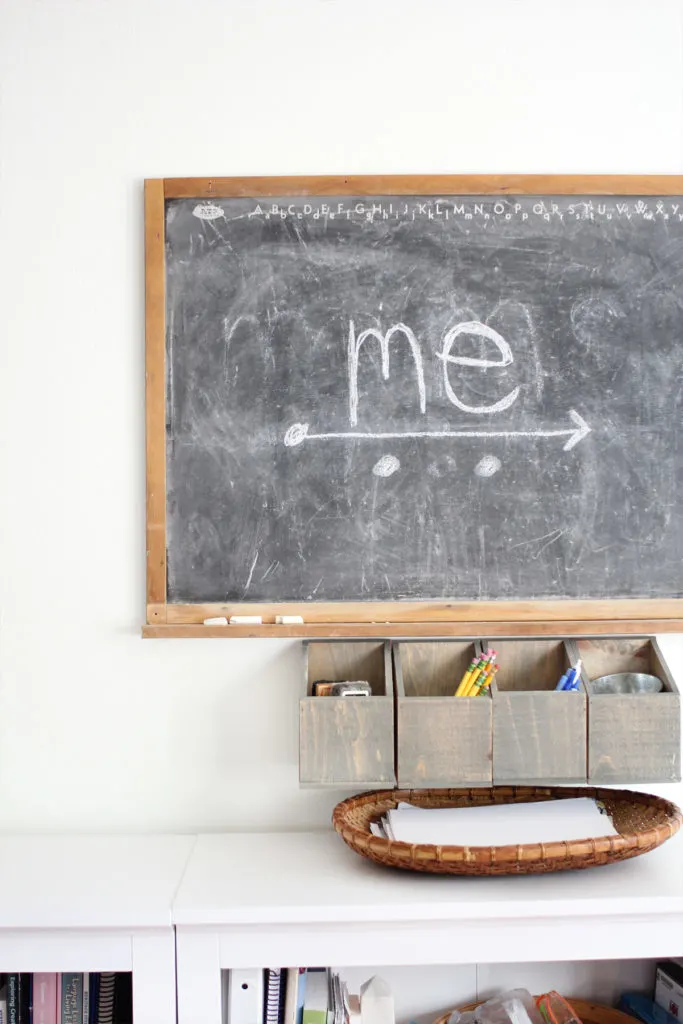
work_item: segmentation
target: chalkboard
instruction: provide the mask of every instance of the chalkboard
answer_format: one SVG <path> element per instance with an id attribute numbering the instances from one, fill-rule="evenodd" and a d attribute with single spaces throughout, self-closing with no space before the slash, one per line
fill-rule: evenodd
<path id="1" fill-rule="evenodd" d="M 560 194 L 368 194 L 247 196 L 189 195 L 164 200 L 166 600 L 170 606 L 212 603 L 609 600 L 683 598 L 683 437 L 683 197 L 672 195 Z"/>

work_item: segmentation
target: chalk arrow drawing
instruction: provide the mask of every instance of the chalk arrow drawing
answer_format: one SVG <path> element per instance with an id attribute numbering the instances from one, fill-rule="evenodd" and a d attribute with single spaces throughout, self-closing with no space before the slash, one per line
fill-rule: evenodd
<path id="1" fill-rule="evenodd" d="M 285 447 L 296 447 L 305 441 L 347 439 L 367 439 L 390 440 L 406 438 L 543 438 L 563 437 L 567 438 L 562 450 L 568 451 L 575 447 L 592 429 L 578 413 L 573 409 L 568 412 L 574 426 L 566 429 L 516 431 L 512 430 L 491 431 L 479 430 L 383 432 L 365 432 L 361 431 L 314 433 L 309 433 L 309 423 L 294 423 L 287 431 L 284 437 Z"/>

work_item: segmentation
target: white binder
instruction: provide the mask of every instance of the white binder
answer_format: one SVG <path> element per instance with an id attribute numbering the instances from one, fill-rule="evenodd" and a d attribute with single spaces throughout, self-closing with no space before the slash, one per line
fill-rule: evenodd
<path id="1" fill-rule="evenodd" d="M 249 969 L 233 969 L 229 970 L 228 995 L 228 1024 L 263 1024 L 263 1006 L 264 986 L 263 971 L 260 967 Z"/>

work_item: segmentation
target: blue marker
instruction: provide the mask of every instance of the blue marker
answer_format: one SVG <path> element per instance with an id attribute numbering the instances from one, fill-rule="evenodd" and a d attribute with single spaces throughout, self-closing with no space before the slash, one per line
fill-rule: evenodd
<path id="1" fill-rule="evenodd" d="M 569 671 L 563 689 L 568 690 L 572 689 L 577 691 L 579 688 L 579 681 L 582 664 L 581 659 L 579 659 L 576 666 Z"/>
<path id="2" fill-rule="evenodd" d="M 555 688 L 556 691 L 560 691 L 565 689 L 565 686 L 568 680 L 569 673 L 565 673 L 560 679 L 558 683 Z"/>

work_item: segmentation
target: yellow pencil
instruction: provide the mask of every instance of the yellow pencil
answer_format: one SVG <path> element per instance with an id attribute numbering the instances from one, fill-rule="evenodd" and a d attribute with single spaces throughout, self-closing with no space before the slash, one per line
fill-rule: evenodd
<path id="1" fill-rule="evenodd" d="M 467 687 L 472 676 L 479 663 L 476 658 L 473 659 L 461 680 L 455 692 L 455 696 L 462 696 L 465 688 Z"/>
<path id="2" fill-rule="evenodd" d="M 478 680 L 484 677 L 484 671 L 483 671 L 476 674 L 471 681 L 467 689 L 463 694 L 463 696 L 468 697 L 476 695 L 477 691 Z"/>
<path id="3" fill-rule="evenodd" d="M 475 687 L 476 692 L 474 692 L 470 695 L 477 696 L 482 694 L 490 685 L 498 669 L 497 665 L 482 679 L 480 679 Z"/>
<path id="4" fill-rule="evenodd" d="M 476 695 L 476 687 L 480 678 L 486 675 L 491 666 L 496 654 L 495 650 L 488 652 L 483 664 L 471 677 L 467 688 L 463 691 L 462 696 L 471 696 Z"/>
<path id="5" fill-rule="evenodd" d="M 456 693 L 457 696 L 466 696 L 473 679 L 485 668 L 488 660 L 488 651 L 487 654 L 481 656 L 479 660 L 475 663 L 474 668 L 468 673 L 467 677 L 459 687 Z"/>

